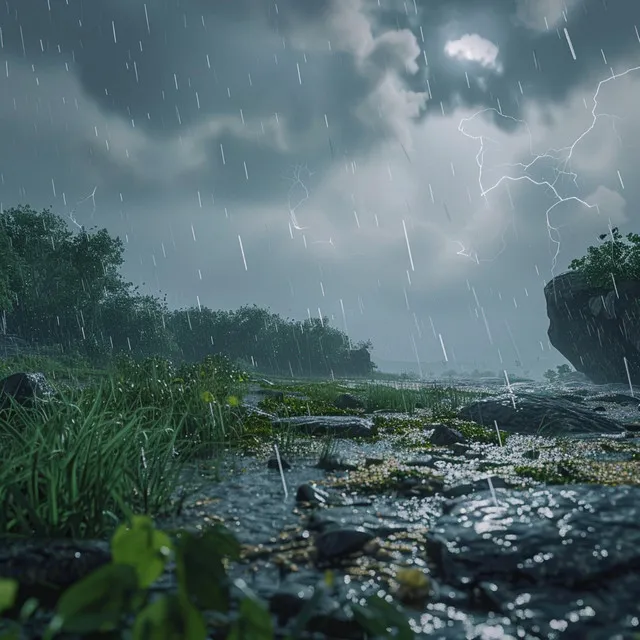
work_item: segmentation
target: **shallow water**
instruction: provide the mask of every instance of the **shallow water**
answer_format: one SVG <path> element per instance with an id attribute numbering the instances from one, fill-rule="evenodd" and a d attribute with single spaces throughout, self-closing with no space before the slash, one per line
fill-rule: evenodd
<path id="1" fill-rule="evenodd" d="M 336 601 L 359 600 L 365 595 L 396 592 L 395 573 L 399 567 L 417 567 L 428 571 L 432 591 L 411 614 L 417 637 L 452 638 L 626 638 L 639 624 L 638 598 L 630 601 L 626 594 L 640 592 L 640 580 L 627 570 L 640 564 L 640 517 L 640 491 L 584 485 L 572 490 L 562 487 L 543 488 L 538 482 L 514 476 L 513 465 L 529 463 L 525 453 L 536 450 L 539 461 L 556 461 L 567 457 L 550 437 L 512 435 L 504 447 L 473 443 L 466 454 L 428 447 L 425 432 L 425 448 L 400 449 L 394 441 L 365 442 L 337 439 L 332 453 L 347 461 L 362 464 L 367 457 L 406 462 L 417 459 L 444 479 L 444 492 L 424 497 L 332 490 L 331 483 L 347 476 L 347 472 L 326 472 L 315 467 L 323 443 L 314 440 L 307 455 L 281 452 L 292 468 L 285 472 L 286 496 L 279 472 L 266 468 L 266 457 L 231 457 L 215 470 L 215 463 L 201 463 L 195 480 L 197 492 L 187 503 L 177 525 L 199 529 L 214 521 L 223 521 L 245 546 L 247 561 L 233 567 L 232 576 L 243 580 L 260 595 L 293 610 L 313 593 L 323 574 L 315 553 L 314 540 L 324 525 L 353 530 L 359 527 L 375 536 L 373 547 L 337 563 L 335 587 L 321 609 L 336 617 Z M 620 441 L 620 436 L 574 436 L 576 455 L 601 461 L 629 459 L 629 453 L 602 450 L 601 442 Z M 580 391 L 585 394 L 630 393 L 623 385 L 596 386 L 583 383 L 576 387 L 515 383 L 513 390 L 555 394 Z M 316 484 L 329 492 L 331 499 L 313 509 L 296 503 L 296 489 L 304 483 Z M 588 399 L 583 406 L 602 405 L 610 418 L 631 422 L 639 417 L 637 405 L 622 406 Z M 503 392 L 505 388 L 467 384 L 466 390 Z M 579 537 L 568 543 L 572 530 Z M 619 579 L 609 575 L 618 570 Z M 606 558 L 617 558 L 607 565 Z"/>

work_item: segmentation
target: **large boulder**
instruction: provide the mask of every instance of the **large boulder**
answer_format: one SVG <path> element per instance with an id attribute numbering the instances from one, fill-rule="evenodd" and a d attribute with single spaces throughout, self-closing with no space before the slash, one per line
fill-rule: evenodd
<path id="1" fill-rule="evenodd" d="M 0 409 L 5 409 L 11 405 L 11 399 L 23 406 L 29 406 L 34 400 L 51 397 L 56 392 L 47 381 L 43 373 L 25 373 L 21 372 L 12 374 L 0 380 Z"/>
<path id="2" fill-rule="evenodd" d="M 640 381 L 640 282 L 634 281 L 612 283 L 610 290 L 589 286 L 580 272 L 568 272 L 552 279 L 544 288 L 548 316 L 550 321 L 548 336 L 551 343 L 578 371 L 583 373 L 596 384 L 621 383 Z"/>
<path id="3" fill-rule="evenodd" d="M 508 432 L 531 435 L 562 436 L 574 434 L 601 433 L 621 433 L 625 430 L 624 426 L 586 407 L 582 407 L 573 400 L 531 393 L 516 394 L 504 394 L 471 402 L 460 409 L 457 415 L 460 419 L 472 421 L 491 429 L 497 424 L 500 429 Z"/>

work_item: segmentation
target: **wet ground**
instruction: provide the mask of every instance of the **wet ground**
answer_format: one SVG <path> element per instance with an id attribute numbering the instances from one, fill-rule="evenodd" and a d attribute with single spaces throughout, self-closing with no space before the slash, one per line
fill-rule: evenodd
<path id="1" fill-rule="evenodd" d="M 322 632 L 318 637 L 362 638 L 344 616 L 340 603 L 361 600 L 364 596 L 392 594 L 407 607 L 417 637 L 450 638 L 565 638 L 632 639 L 640 635 L 640 486 L 640 438 L 593 434 L 563 438 L 511 435 L 503 446 L 468 441 L 445 447 L 430 444 L 431 429 L 425 426 L 377 441 L 309 439 L 304 446 L 280 451 L 286 467 L 282 478 L 276 461 L 268 462 L 269 455 L 228 457 L 223 463 L 202 462 L 190 483 L 196 490 L 176 524 L 198 529 L 222 520 L 244 545 L 244 560 L 231 571 L 270 603 L 283 628 L 332 570 L 331 588 L 326 588 L 313 626 Z M 640 418 L 634 391 L 621 385 L 597 386 L 582 382 L 556 386 L 514 382 L 512 391 L 575 396 L 585 407 L 627 424 Z M 455 381 L 458 387 L 491 393 L 505 392 L 505 385 Z M 319 459 L 331 462 L 338 470 L 318 469 Z M 572 466 L 576 461 L 588 465 L 579 469 Z M 619 402 L 601 399 L 614 395 Z"/>

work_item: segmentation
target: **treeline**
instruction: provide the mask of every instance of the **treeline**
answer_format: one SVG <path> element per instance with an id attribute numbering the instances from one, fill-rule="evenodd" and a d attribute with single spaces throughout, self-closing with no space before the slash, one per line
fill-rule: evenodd
<path id="1" fill-rule="evenodd" d="M 97 363 L 119 353 L 127 353 L 137 357 L 159 355 L 175 360 L 198 361 L 208 355 L 221 354 L 266 373 L 290 375 L 369 375 L 375 367 L 370 358 L 371 343 L 367 341 L 352 345 L 345 333 L 331 326 L 327 318 L 298 321 L 287 319 L 256 306 L 245 306 L 235 311 L 222 311 L 199 307 L 169 311 L 165 299 L 143 294 L 123 278 L 120 269 L 124 261 L 124 244 L 103 229 L 73 232 L 64 220 L 47 209 L 38 212 L 27 206 L 19 206 L 0 212 L 0 332 L 10 333 L 39 346 L 57 346 L 67 353 L 79 353 Z"/>

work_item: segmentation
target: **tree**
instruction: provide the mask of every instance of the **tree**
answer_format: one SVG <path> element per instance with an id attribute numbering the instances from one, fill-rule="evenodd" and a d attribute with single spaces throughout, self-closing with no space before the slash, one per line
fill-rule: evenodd
<path id="1" fill-rule="evenodd" d="M 602 244 L 589 247 L 585 256 L 574 260 L 569 264 L 569 269 L 578 271 L 584 275 L 589 285 L 600 288 L 609 289 L 617 282 L 640 280 L 640 235 L 631 233 L 623 237 L 618 228 L 614 226 L 608 234 L 602 234 L 598 237 Z"/>
<path id="2" fill-rule="evenodd" d="M 3 224 L 0 224 L 0 313 L 10 311 L 13 306 L 13 300 L 14 296 L 11 285 L 14 275 L 16 257 L 8 234 Z"/>
<path id="3" fill-rule="evenodd" d="M 0 218 L 2 226 L 14 253 L 13 264 L 9 279 L 9 287 L 14 295 L 9 321 L 14 331 L 23 337 L 45 343 L 66 342 L 85 339 L 100 329 L 98 318 L 101 303 L 110 295 L 122 294 L 131 287 L 118 272 L 124 260 L 124 246 L 120 239 L 111 237 L 105 229 L 90 233 L 85 230 L 75 235 L 64 220 L 47 209 L 37 212 L 28 206 L 18 206 L 4 211 Z"/>
<path id="4" fill-rule="evenodd" d="M 375 369 L 370 357 L 371 342 L 362 342 L 352 347 L 347 335 L 330 325 L 328 318 L 292 321 L 255 305 L 246 305 L 235 311 L 216 311 L 203 307 L 169 311 L 166 301 L 151 295 L 143 295 L 122 277 L 120 270 L 124 260 L 124 244 L 105 230 L 70 229 L 65 220 L 46 209 L 38 212 L 28 206 L 19 206 L 4 211 L 0 216 L 0 312 L 6 312 L 9 329 L 22 338 L 45 345 L 60 344 L 96 359 L 124 352 L 136 356 L 159 356 L 197 361 L 215 353 L 258 365 L 262 371 L 282 374 L 335 375 L 368 375 Z"/>

